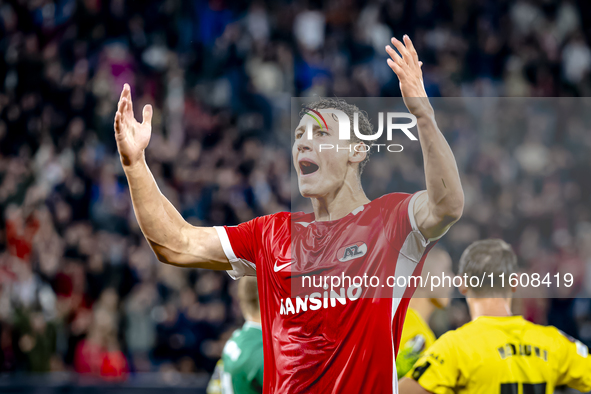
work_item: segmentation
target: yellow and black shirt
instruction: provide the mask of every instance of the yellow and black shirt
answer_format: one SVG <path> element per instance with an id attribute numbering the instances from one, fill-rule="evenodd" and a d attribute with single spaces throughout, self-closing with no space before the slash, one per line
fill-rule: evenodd
<path id="1" fill-rule="evenodd" d="M 515 394 L 552 394 L 556 386 L 566 385 L 583 392 L 591 391 L 591 357 L 585 345 L 563 333 L 554 327 L 537 325 L 527 321 L 520 316 L 500 317 L 486 317 L 482 316 L 456 330 L 448 332 L 440 337 L 416 363 L 406 376 L 415 380 L 425 389 L 436 394 L 458 393 Z"/>

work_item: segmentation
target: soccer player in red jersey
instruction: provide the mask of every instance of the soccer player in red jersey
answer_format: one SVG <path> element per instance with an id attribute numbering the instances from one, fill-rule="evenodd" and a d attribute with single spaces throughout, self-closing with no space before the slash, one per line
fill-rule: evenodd
<path id="1" fill-rule="evenodd" d="M 376 275 L 384 284 L 386 276 L 419 275 L 427 252 L 461 215 L 463 208 L 463 193 L 456 164 L 451 149 L 439 130 L 422 82 L 421 63 L 410 39 L 406 35 L 403 41 L 391 39 L 399 54 L 387 45 L 388 64 L 398 76 L 404 101 L 410 113 L 416 117 L 425 166 L 426 190 L 414 194 L 392 193 L 370 202 L 361 188 L 360 171 L 367 158 L 366 149 L 320 150 L 320 144 L 339 145 L 337 117 L 324 116 L 326 127 L 314 126 L 312 139 L 306 131 L 311 116 L 304 116 L 296 129 L 292 153 L 301 194 L 311 199 L 314 211 L 310 214 L 284 212 L 256 218 L 240 225 L 210 228 L 193 226 L 187 223 L 160 191 L 145 162 L 144 153 L 150 139 L 152 106 L 144 107 L 142 124 L 134 119 L 129 85 L 124 86 L 115 120 L 115 134 L 122 164 L 129 183 L 134 209 L 141 229 L 160 261 L 178 266 L 226 270 L 235 278 L 247 275 L 257 275 L 264 341 L 264 393 L 397 393 L 395 358 L 409 298 L 414 289 L 410 287 L 392 287 L 380 290 L 379 297 L 362 297 L 360 288 L 347 284 L 342 287 L 294 294 L 293 282 L 305 275 Z M 339 100 L 320 100 L 312 110 L 340 110 L 346 113 L 357 109 Z M 359 146 L 363 141 L 353 139 L 347 143 Z M 360 114 L 360 124 L 368 120 Z"/>

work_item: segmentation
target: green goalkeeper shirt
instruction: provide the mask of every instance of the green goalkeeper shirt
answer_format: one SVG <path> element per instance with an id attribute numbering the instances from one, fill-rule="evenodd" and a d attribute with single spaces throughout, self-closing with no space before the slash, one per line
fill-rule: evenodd
<path id="1" fill-rule="evenodd" d="M 262 393 L 263 375 L 263 350 L 262 333 L 261 324 L 247 321 L 242 328 L 235 331 L 224 347 L 221 359 L 218 363 L 207 390 L 207 394 L 249 394 Z"/>

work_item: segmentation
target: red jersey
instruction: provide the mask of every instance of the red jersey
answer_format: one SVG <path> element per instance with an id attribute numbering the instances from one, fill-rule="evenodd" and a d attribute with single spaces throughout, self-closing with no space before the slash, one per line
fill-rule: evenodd
<path id="1" fill-rule="evenodd" d="M 234 278 L 246 275 L 257 275 L 263 334 L 264 358 L 264 393 L 376 393 L 385 394 L 397 392 L 396 356 L 408 303 L 415 290 L 402 281 L 396 287 L 389 277 L 419 275 L 427 253 L 434 243 L 426 240 L 417 228 L 413 213 L 413 204 L 418 194 L 391 193 L 356 209 L 345 217 L 332 221 L 314 222 L 314 214 L 284 212 L 257 218 L 237 226 L 216 227 L 224 250 L 233 268 L 229 273 Z M 324 277 L 352 277 L 365 275 L 377 277 L 372 284 L 370 297 L 361 297 L 362 289 L 349 282 L 335 288 L 317 287 L 306 290 L 311 275 L 317 283 Z"/>

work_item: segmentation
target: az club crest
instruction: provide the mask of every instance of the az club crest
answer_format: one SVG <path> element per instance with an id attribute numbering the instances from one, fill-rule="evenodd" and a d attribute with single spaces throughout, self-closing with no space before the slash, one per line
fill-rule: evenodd
<path id="1" fill-rule="evenodd" d="M 337 252 L 337 257 L 339 261 L 344 262 L 363 256 L 367 253 L 367 245 L 362 242 L 355 242 L 357 243 L 344 247 L 340 248 Z"/>

